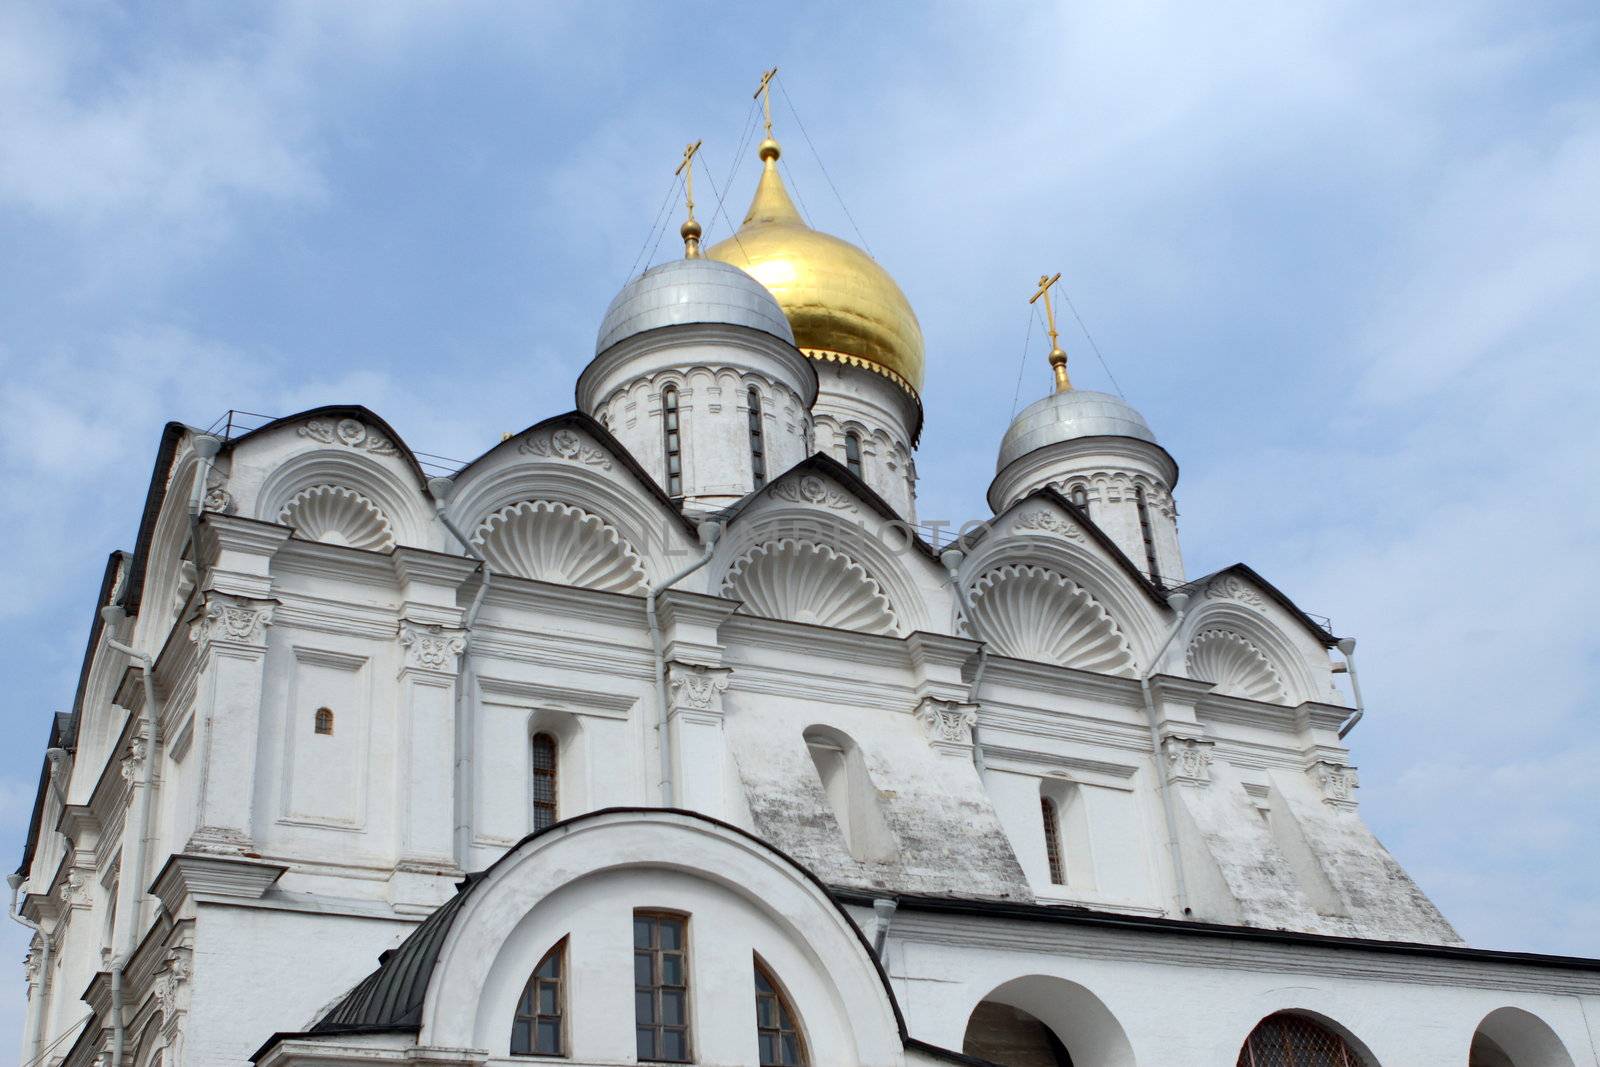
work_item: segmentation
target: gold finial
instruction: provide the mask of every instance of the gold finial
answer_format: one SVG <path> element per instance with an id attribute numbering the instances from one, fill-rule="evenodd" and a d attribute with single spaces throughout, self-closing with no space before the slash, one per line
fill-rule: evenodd
<path id="1" fill-rule="evenodd" d="M 1041 274 L 1037 290 L 1029 300 L 1030 305 L 1043 297 L 1047 320 L 1047 330 L 1051 343 L 1049 361 L 1054 373 L 1056 392 L 1066 392 L 1072 388 L 1067 372 L 1067 355 L 1060 347 L 1049 290 L 1060 281 L 1062 275 L 1058 272 L 1053 277 Z"/>
<path id="2" fill-rule="evenodd" d="M 772 120 L 770 98 L 770 85 L 779 68 L 775 66 L 763 74 L 753 98 L 760 98 L 763 103 L 765 137 L 758 150 L 759 158 L 765 161 L 774 161 L 779 158 L 780 149 L 772 134 Z"/>
<path id="3" fill-rule="evenodd" d="M 701 225 L 694 219 L 693 174 L 692 160 L 703 142 L 699 139 L 686 147 L 683 157 L 675 172 L 685 177 L 687 218 L 679 230 L 685 245 L 685 258 L 700 258 L 701 254 L 699 243 L 702 232 Z"/>

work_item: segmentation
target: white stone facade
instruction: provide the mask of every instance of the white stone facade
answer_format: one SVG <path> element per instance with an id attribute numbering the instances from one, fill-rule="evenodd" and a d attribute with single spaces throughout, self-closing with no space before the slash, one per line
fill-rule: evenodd
<path id="1" fill-rule="evenodd" d="M 530 427 L 431 488 L 406 446 L 370 411 L 330 407 L 280 420 L 226 443 L 212 464 L 194 431 L 168 428 L 135 554 L 113 557 L 102 599 L 130 616 L 95 628 L 75 714 L 58 722 L 20 881 L 22 914 L 37 925 L 22 1062 L 189 1065 L 508 1064 L 519 993 L 546 952 L 562 945 L 564 1062 L 598 1065 L 635 1062 L 631 915 L 670 912 L 686 922 L 693 1063 L 757 1065 L 754 963 L 780 984 L 814 1065 L 959 1063 L 979 1003 L 1024 1011 L 1053 1032 L 1077 1065 L 1232 1065 L 1255 1024 L 1282 1010 L 1321 1021 L 1371 1067 L 1596 1065 L 1600 963 L 1471 951 L 1361 821 L 1328 634 L 1246 567 L 1186 585 L 1182 602 L 1146 579 L 1122 477 L 1151 479 L 1167 587 L 1182 575 L 1164 451 L 1143 441 L 1054 450 L 1055 474 L 1019 459 L 984 533 L 947 558 L 910 537 L 916 402 L 886 378 L 808 362 L 778 336 L 739 324 L 677 323 L 615 341 L 583 376 L 577 412 Z M 665 490 L 659 394 L 668 380 L 681 388 L 686 507 L 720 523 L 711 549 Z M 745 393 L 755 387 L 769 419 L 766 486 L 752 493 Z M 845 471 L 837 435 L 857 423 L 867 438 L 863 495 Z M 152 659 L 153 707 L 137 665 L 108 639 Z M 1064 504 L 1076 475 L 1087 478 L 1088 509 Z M 537 766 L 534 737 L 557 753 L 553 771 Z"/>

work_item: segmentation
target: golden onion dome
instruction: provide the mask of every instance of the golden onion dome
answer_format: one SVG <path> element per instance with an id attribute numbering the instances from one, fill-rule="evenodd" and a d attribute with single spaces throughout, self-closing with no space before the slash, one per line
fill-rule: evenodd
<path id="1" fill-rule="evenodd" d="M 779 145 L 769 137 L 758 149 L 764 167 L 753 202 L 737 233 L 707 250 L 707 256 L 734 265 L 756 278 L 776 299 L 790 322 L 797 346 L 809 358 L 859 366 L 884 375 L 916 395 L 924 378 L 924 343 L 920 326 L 908 301 L 892 277 L 859 247 L 806 225 L 787 192 L 778 171 Z"/>

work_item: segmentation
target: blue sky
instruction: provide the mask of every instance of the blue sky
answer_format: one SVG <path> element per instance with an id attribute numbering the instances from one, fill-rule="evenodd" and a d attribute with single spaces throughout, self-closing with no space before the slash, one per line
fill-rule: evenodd
<path id="1" fill-rule="evenodd" d="M 1474 945 L 1600 956 L 1593 888 L 1600 865 L 1600 739 L 1588 720 L 1600 682 L 1596 478 L 1600 463 L 1600 15 L 1587 3 L 943 5 L 44 4 L 0 4 L 0 509 L 0 641 L 13 655 L 0 774 L 0 856 L 19 856 L 50 713 L 69 705 L 105 554 L 130 545 L 162 422 L 209 423 L 229 407 L 277 415 L 336 400 L 375 408 L 417 449 L 467 459 L 533 421 L 567 409 L 603 309 L 639 258 L 685 142 L 704 137 L 707 168 L 740 217 L 757 171 L 735 157 L 761 69 L 781 66 L 775 118 L 793 187 L 816 226 L 855 237 L 795 119 L 797 114 L 872 251 L 907 291 L 927 336 L 926 428 L 919 457 L 924 518 L 980 516 L 998 441 L 1017 400 L 1033 280 L 1057 269 L 1117 382 L 1181 463 L 1180 520 L 1191 575 L 1243 559 L 1359 642 L 1369 715 L 1351 738 L 1366 819 Z M 23 931 L 3 925 L 0 962 L 13 969 L 0 1027 L 15 1034 L 22 1001 Z M 1078 385 L 1111 389 L 1107 372 L 1070 315 L 1063 335 Z M 1049 378 L 1035 331 L 1019 399 L 1041 396 Z M 702 179 L 701 218 L 716 198 Z"/>

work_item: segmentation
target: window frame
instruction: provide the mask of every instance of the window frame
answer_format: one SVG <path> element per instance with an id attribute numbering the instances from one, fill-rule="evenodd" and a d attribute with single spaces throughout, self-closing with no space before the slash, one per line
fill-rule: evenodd
<path id="1" fill-rule="evenodd" d="M 864 479 L 864 467 L 861 435 L 854 430 L 846 432 L 844 436 L 845 464 L 848 471 L 859 479 Z"/>
<path id="2" fill-rule="evenodd" d="M 759 390 L 752 384 L 747 392 L 749 441 L 752 465 L 753 489 L 763 488 L 767 481 L 767 471 L 764 426 L 764 413 Z"/>
<path id="3" fill-rule="evenodd" d="M 560 820 L 560 740 L 553 732 L 540 730 L 533 733 L 529 741 L 530 769 L 530 818 L 532 832 L 539 832 Z M 549 764 L 547 768 L 540 765 L 541 740 L 548 743 Z M 540 786 L 543 779 L 548 779 L 549 791 L 548 800 L 541 800 Z M 541 821 L 541 812 L 547 812 L 547 821 Z"/>
<path id="4" fill-rule="evenodd" d="M 1062 840 L 1060 830 L 1059 809 L 1055 798 L 1041 792 L 1040 800 L 1049 880 L 1052 885 L 1067 886 L 1068 882 L 1063 859 Z"/>
<path id="5" fill-rule="evenodd" d="M 675 384 L 669 383 L 661 388 L 663 445 L 664 455 L 664 487 L 670 497 L 679 498 L 683 496 L 681 401 L 679 389 Z"/>
<path id="6" fill-rule="evenodd" d="M 567 973 L 566 959 L 569 937 L 564 936 L 538 960 L 520 994 L 513 1013 L 510 1055 L 534 1058 L 570 1058 L 570 1038 L 568 1028 L 568 1013 L 566 1009 Z M 556 1012 L 552 1015 L 558 1022 L 558 1038 L 559 1050 L 555 1052 L 519 1051 L 516 1047 L 518 1023 L 525 1019 L 531 1020 L 530 1036 L 535 1049 L 538 1043 L 538 1023 L 540 1019 L 551 1017 L 539 1011 L 539 983 L 553 981 L 538 974 L 552 958 L 556 963 L 556 974 L 553 980 L 556 987 Z M 521 1009 L 531 989 L 533 1015 L 524 1015 Z"/>
<path id="7" fill-rule="evenodd" d="M 1148 569 L 1148 578 L 1159 587 L 1163 583 L 1157 557 L 1152 520 L 1146 490 L 1142 484 L 1135 484 L 1135 500 Z"/>
<path id="8" fill-rule="evenodd" d="M 635 1018 L 635 1049 L 637 1061 L 641 1063 L 693 1063 L 695 1056 L 691 963 L 690 914 L 669 909 L 638 908 L 633 911 Z M 682 1024 L 662 1022 L 662 990 L 682 990 Z M 683 1053 L 682 1058 L 672 1058 L 662 1055 L 661 1038 L 666 1031 L 682 1031 Z M 680 924 L 680 947 L 676 949 L 660 948 L 660 930 L 663 921 Z M 681 957 L 681 984 L 669 985 L 663 981 L 664 961 L 668 955 Z M 639 985 L 638 961 L 642 953 L 649 953 L 652 984 L 646 988 Z M 654 1032 L 652 1051 L 657 1054 L 648 1056 L 638 1053 L 639 1031 L 647 1029 Z M 639 1020 L 640 993 L 650 993 L 653 1019 L 646 1021 Z M 642 919 L 651 923 L 651 946 L 641 947 L 638 942 L 638 924 Z"/>
<path id="9" fill-rule="evenodd" d="M 773 971 L 758 954 L 753 954 L 753 970 L 756 1006 L 757 1060 L 759 1067 L 809 1067 L 809 1044 L 805 1035 L 805 1029 L 788 993 Z M 793 1035 L 798 1057 L 792 1064 L 782 1062 L 781 1055 L 777 1061 L 765 1058 L 762 1042 L 763 1031 L 773 1031 L 778 1039 L 780 1049 L 783 1036 L 786 1032 Z M 761 1007 L 763 996 L 774 1002 L 779 1025 L 771 1027 L 763 1027 Z M 764 994 L 759 984 L 763 979 L 769 989 Z M 786 1031 L 783 1025 L 785 1019 L 789 1023 Z"/>
<path id="10" fill-rule="evenodd" d="M 336 716 L 332 709 L 326 706 L 321 706 L 316 709 L 313 718 L 313 730 L 314 736 L 334 736 Z"/>

